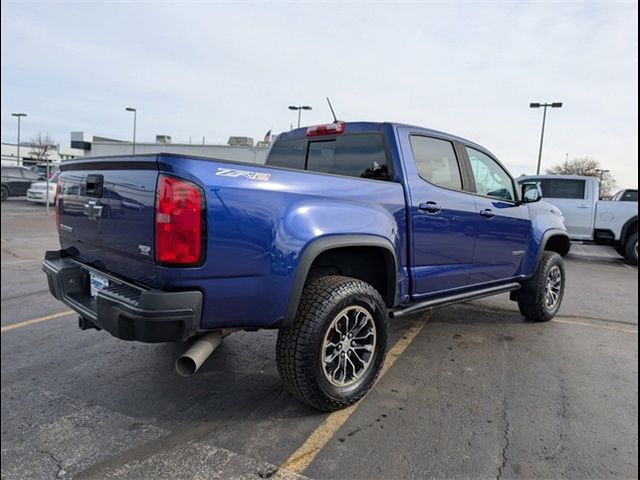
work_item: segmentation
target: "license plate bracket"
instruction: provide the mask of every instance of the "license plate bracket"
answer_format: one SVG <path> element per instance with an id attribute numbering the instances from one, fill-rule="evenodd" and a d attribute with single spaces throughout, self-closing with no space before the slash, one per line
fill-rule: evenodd
<path id="1" fill-rule="evenodd" d="M 90 295 L 95 298 L 97 295 L 99 290 L 102 290 L 110 285 L 109 281 L 107 278 L 93 272 L 89 272 L 90 288 Z"/>

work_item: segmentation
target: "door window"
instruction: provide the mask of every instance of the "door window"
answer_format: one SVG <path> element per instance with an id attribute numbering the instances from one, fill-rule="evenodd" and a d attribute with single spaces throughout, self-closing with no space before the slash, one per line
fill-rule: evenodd
<path id="1" fill-rule="evenodd" d="M 411 145 L 419 176 L 426 181 L 435 185 L 454 190 L 462 190 L 462 179 L 460 169 L 453 145 L 451 142 L 444 140 L 418 135 L 412 135 L 410 138 Z"/>
<path id="2" fill-rule="evenodd" d="M 511 177 L 497 161 L 482 152 L 469 147 L 466 147 L 473 173 L 477 193 L 481 195 L 506 200 L 513 201 L 516 199 L 513 182 Z"/>
<path id="3" fill-rule="evenodd" d="M 543 195 L 543 198 L 575 199 L 585 199 L 585 180 L 565 179 L 542 179 L 540 183 Z"/>

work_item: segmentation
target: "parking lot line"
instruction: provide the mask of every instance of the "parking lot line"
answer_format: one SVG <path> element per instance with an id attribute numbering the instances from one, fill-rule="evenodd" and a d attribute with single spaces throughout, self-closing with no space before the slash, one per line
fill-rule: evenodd
<path id="1" fill-rule="evenodd" d="M 0 332 L 3 333 L 12 330 L 24 327 L 30 325 L 39 323 L 58 318 L 74 313 L 72 310 L 65 310 L 67 311 L 60 312 L 53 314 L 33 319 L 11 324 L 7 325 L 1 327 Z"/>
<path id="2" fill-rule="evenodd" d="M 279 479 L 286 473 L 302 473 L 311 463 L 322 449 L 356 410 L 360 401 L 346 408 L 332 413 L 317 427 L 300 447 L 285 461 L 279 470 Z M 414 339 L 422 330 L 433 314 L 429 313 L 425 317 L 414 323 L 396 344 L 388 351 L 386 360 L 381 370 L 378 380 L 383 377 Z"/>
<path id="3" fill-rule="evenodd" d="M 567 320 L 563 320 L 557 318 L 552 321 L 555 323 L 560 323 L 572 325 L 582 326 L 600 329 L 616 331 L 634 334 L 638 334 L 637 330 L 628 329 L 610 326 L 598 325 L 593 324 L 584 322 L 579 322 Z"/>

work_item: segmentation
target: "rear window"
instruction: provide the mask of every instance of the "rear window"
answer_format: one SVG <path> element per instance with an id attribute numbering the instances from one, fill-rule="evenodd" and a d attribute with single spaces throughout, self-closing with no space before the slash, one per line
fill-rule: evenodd
<path id="1" fill-rule="evenodd" d="M 267 165 L 303 170 L 305 167 L 306 151 L 307 143 L 306 139 L 298 139 L 294 140 L 276 141 L 269 154 L 267 161 Z"/>
<path id="2" fill-rule="evenodd" d="M 277 166 L 317 172 L 364 178 L 387 179 L 389 171 L 383 137 L 378 134 L 353 134 L 340 136 L 332 139 L 307 141 L 306 139 L 286 140 L 276 142 L 267 160 L 267 165 Z"/>
<path id="3" fill-rule="evenodd" d="M 561 179 L 543 179 L 539 182 L 542 190 L 543 197 L 548 198 L 573 199 L 585 199 L 585 180 Z"/>

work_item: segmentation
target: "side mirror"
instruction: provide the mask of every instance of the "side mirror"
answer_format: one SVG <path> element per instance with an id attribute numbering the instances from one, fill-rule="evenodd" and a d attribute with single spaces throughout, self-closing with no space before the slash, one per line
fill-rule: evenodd
<path id="1" fill-rule="evenodd" d="M 532 203 L 540 201 L 542 198 L 542 192 L 538 184 L 534 183 L 523 183 L 521 186 L 521 203 Z"/>

